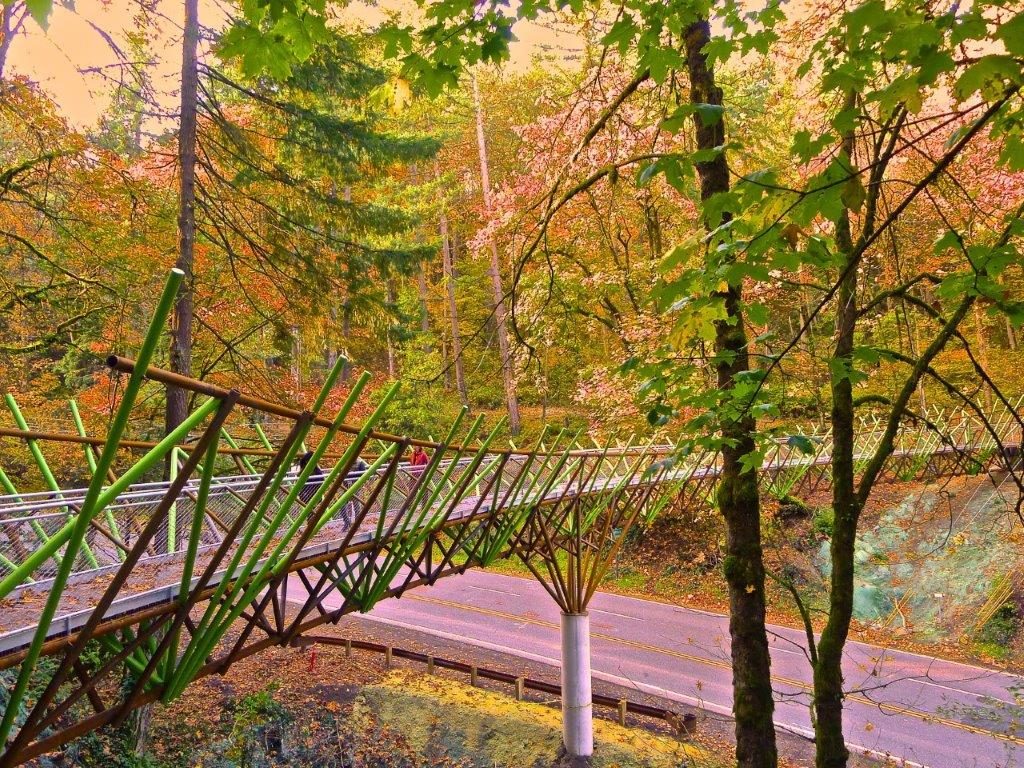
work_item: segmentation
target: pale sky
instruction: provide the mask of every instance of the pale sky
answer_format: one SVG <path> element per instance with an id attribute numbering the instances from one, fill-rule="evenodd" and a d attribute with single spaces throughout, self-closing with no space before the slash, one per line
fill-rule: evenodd
<path id="1" fill-rule="evenodd" d="M 24 75 L 41 84 L 54 98 L 66 118 L 79 129 L 94 126 L 108 105 L 110 91 L 119 74 L 118 58 L 97 28 L 126 51 L 125 32 L 133 28 L 133 19 L 140 9 L 138 0 L 75 0 L 71 9 L 57 0 L 46 32 L 30 19 L 11 47 L 6 73 Z M 155 5 L 155 15 L 159 25 L 158 38 L 151 47 L 156 60 L 153 70 L 153 84 L 159 99 L 169 111 L 175 109 L 180 63 L 180 42 L 183 7 L 180 0 L 159 0 Z M 555 49 L 577 50 L 581 44 L 577 38 L 531 23 L 522 23 L 515 28 L 519 41 L 512 44 L 512 69 L 527 67 L 535 55 Z M 370 4 L 356 3 L 345 9 L 343 18 L 357 28 L 375 25 L 392 9 L 406 14 L 416 7 L 407 0 L 383 0 Z M 226 6 L 218 0 L 200 0 L 200 19 L 205 26 L 217 28 L 227 19 Z"/>
<path id="2" fill-rule="evenodd" d="M 134 0 L 78 0 L 72 10 L 55 1 L 48 29 L 44 31 L 31 18 L 12 45 L 7 64 L 9 74 L 23 74 L 40 83 L 54 98 L 64 115 L 77 127 L 94 126 L 107 105 L 110 91 L 119 76 L 118 58 L 97 27 L 125 51 L 125 32 L 133 27 L 133 18 L 140 8 Z M 160 23 L 159 38 L 152 46 L 157 59 L 154 69 L 154 86 L 172 103 L 171 93 L 175 90 L 174 72 L 180 69 L 180 53 L 173 55 L 179 44 L 183 10 L 180 3 L 160 2 L 157 7 Z"/>

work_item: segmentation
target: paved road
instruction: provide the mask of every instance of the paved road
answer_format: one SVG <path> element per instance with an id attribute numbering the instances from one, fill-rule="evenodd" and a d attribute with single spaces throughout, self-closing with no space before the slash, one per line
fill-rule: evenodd
<path id="1" fill-rule="evenodd" d="M 1024 766 L 1024 735 L 1014 736 L 1015 725 L 1024 725 L 1024 695 L 1018 703 L 1013 691 L 1024 688 L 1024 678 L 908 653 L 851 642 L 846 663 L 846 677 L 850 692 L 847 705 L 847 736 L 852 748 L 888 755 L 930 768 L 1007 768 Z M 726 714 L 731 708 L 731 673 L 728 657 L 727 620 L 720 615 L 609 594 L 597 594 L 591 606 L 592 645 L 594 676 Z M 461 576 L 439 581 L 434 587 L 414 590 L 398 600 L 383 601 L 364 619 L 395 624 L 495 650 L 556 664 L 559 651 L 558 608 L 534 581 L 472 570 Z M 802 632 L 773 626 L 772 652 L 779 727 L 806 734 L 810 726 L 807 708 L 809 669 L 804 654 Z"/>

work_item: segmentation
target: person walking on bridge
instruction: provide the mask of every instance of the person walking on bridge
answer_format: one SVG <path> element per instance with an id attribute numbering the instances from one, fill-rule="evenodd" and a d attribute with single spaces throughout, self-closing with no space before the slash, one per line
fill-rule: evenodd
<path id="1" fill-rule="evenodd" d="M 410 458 L 410 465 L 414 467 L 419 467 L 426 466 L 429 462 L 429 457 L 422 446 L 416 445 Z"/>
<path id="2" fill-rule="evenodd" d="M 420 477 L 423 475 L 424 469 L 429 462 L 429 457 L 421 445 L 415 445 L 404 472 L 403 482 L 404 492 L 408 495 L 412 494 Z"/>
<path id="3" fill-rule="evenodd" d="M 357 494 L 354 494 L 350 500 L 343 505 L 341 512 L 343 523 L 346 530 L 351 527 L 355 518 L 359 513 L 362 503 Z M 357 457 L 355 463 L 343 482 L 343 488 L 348 489 L 364 474 L 368 471 L 369 467 L 361 457 Z"/>
<path id="4" fill-rule="evenodd" d="M 324 480 L 325 474 L 322 468 L 318 465 L 314 465 L 314 468 L 303 488 L 299 491 L 298 498 L 302 504 L 307 504 L 322 484 Z M 307 451 L 298 460 L 298 466 L 300 475 L 313 458 L 315 452 Z"/>

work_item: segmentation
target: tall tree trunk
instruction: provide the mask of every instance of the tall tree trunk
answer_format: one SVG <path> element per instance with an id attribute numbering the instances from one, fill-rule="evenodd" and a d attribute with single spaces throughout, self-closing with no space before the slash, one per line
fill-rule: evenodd
<path id="1" fill-rule="evenodd" d="M 447 338 L 443 334 L 440 338 L 441 352 L 441 358 L 442 368 L 444 372 L 444 389 L 449 392 L 452 388 L 453 382 L 452 368 L 449 362 L 449 355 Z"/>
<path id="2" fill-rule="evenodd" d="M 324 358 L 327 371 L 331 370 L 336 363 L 339 357 L 339 352 L 336 342 L 335 330 L 337 326 L 339 318 L 337 304 L 332 302 L 329 312 L 330 321 L 329 330 L 325 335 Z"/>
<path id="3" fill-rule="evenodd" d="M 330 306 L 328 315 L 329 321 L 326 326 L 324 337 L 324 361 L 327 372 L 332 370 L 339 357 L 339 350 L 337 342 L 338 310 L 338 303 L 332 300 Z M 329 223 L 327 230 L 329 242 L 333 242 L 334 228 Z M 332 182 L 329 194 L 331 198 L 335 198 L 337 194 L 337 186 Z"/>
<path id="4" fill-rule="evenodd" d="M 835 343 L 831 366 L 832 479 L 834 524 L 830 546 L 831 572 L 828 620 L 817 645 L 813 679 L 815 716 L 816 764 L 818 768 L 846 766 L 848 756 L 843 731 L 843 683 L 842 658 L 852 616 L 854 588 L 854 549 L 861 507 L 856 492 L 854 463 L 855 419 L 852 374 L 854 362 L 853 355 L 857 315 L 857 269 L 850 264 L 854 250 L 849 211 L 844 208 L 835 228 L 837 250 L 846 257 L 841 267 L 845 274 L 838 289 Z M 842 150 L 852 163 L 855 139 L 851 131 L 843 139 Z M 853 107 L 852 95 L 846 104 L 848 109 Z"/>
<path id="5" fill-rule="evenodd" d="M 447 214 L 442 210 L 440 217 L 440 231 L 442 243 L 443 267 L 447 296 L 450 323 L 456 387 L 463 405 L 469 405 L 468 390 L 465 378 L 456 294 L 453 245 L 449 236 Z"/>
<path id="6" fill-rule="evenodd" d="M 420 319 L 420 331 L 425 337 L 430 331 L 430 324 L 428 308 L 428 296 L 426 276 L 424 263 L 421 261 L 418 266 L 417 281 L 419 303 Z M 431 346 L 428 340 L 424 340 L 424 351 L 430 351 Z"/>
<path id="7" fill-rule="evenodd" d="M 179 248 L 175 267 L 184 273 L 172 315 L 169 356 L 170 370 L 190 377 L 191 370 L 194 299 L 195 189 L 197 129 L 198 53 L 199 30 L 198 0 L 185 0 L 182 46 L 181 94 L 178 143 L 180 178 L 178 224 Z M 186 390 L 168 385 L 166 393 L 165 428 L 167 435 L 180 425 L 187 417 L 188 399 Z M 151 704 L 137 713 L 136 752 L 143 753 L 146 748 Z M 166 476 L 170 476 L 172 462 L 176 462 L 176 451 L 170 451 L 165 468 Z M 162 531 L 158 539 L 158 547 L 165 551 L 168 544 L 166 531 Z"/>
<path id="8" fill-rule="evenodd" d="M 301 366 L 302 350 L 302 343 L 300 329 L 296 324 L 291 327 L 292 346 L 291 359 L 291 370 L 292 378 L 297 389 L 301 388 L 302 384 L 302 370 Z"/>
<path id="9" fill-rule="evenodd" d="M 489 243 L 490 257 L 490 265 L 489 270 L 493 291 L 497 341 L 509 420 L 509 429 L 512 436 L 518 435 L 520 431 L 520 417 L 513 366 L 508 335 L 505 298 L 500 271 L 500 263 L 496 239 L 492 236 Z M 492 203 L 488 161 L 484 129 L 484 117 L 478 81 L 474 73 L 473 85 L 476 119 L 477 137 L 484 204 L 486 212 L 490 213 Z"/>
<path id="10" fill-rule="evenodd" d="M 774 768 L 778 762 L 773 717 L 774 704 L 772 692 L 769 651 L 765 623 L 765 576 L 760 528 L 760 503 L 756 471 L 743 471 L 742 457 L 755 451 L 754 433 L 757 425 L 748 408 L 740 418 L 722 422 L 722 468 L 716 501 L 727 525 L 725 571 L 730 601 L 730 626 L 737 764 L 742 768 Z M 725 391 L 736 388 L 738 376 L 751 369 L 743 320 L 741 286 L 732 284 L 721 294 L 728 319 L 715 324 L 716 370 L 719 388 Z M 711 38 L 708 20 L 701 20 L 688 27 L 685 40 L 691 103 L 722 105 L 722 95 L 703 50 Z M 729 170 L 724 152 L 712 159 L 697 165 L 703 201 L 729 190 Z M 706 150 L 722 146 L 725 140 L 724 119 L 706 126 L 698 113 L 694 118 L 697 148 Z M 716 223 L 705 221 L 709 231 Z"/>
<path id="11" fill-rule="evenodd" d="M 4 72 L 11 45 L 24 20 L 25 10 L 23 3 L 13 1 L 5 4 L 0 9 L 0 81 L 4 76 Z M 20 13 L 20 19 L 15 18 Z"/>
<path id="12" fill-rule="evenodd" d="M 397 366 L 396 351 L 392 331 L 393 323 L 389 316 L 386 335 L 387 347 L 387 361 L 389 378 L 395 378 L 397 374 Z M 394 310 L 397 304 L 397 290 L 393 276 L 387 277 L 387 301 L 389 306 L 389 310 Z"/>
<path id="13" fill-rule="evenodd" d="M 351 367 L 350 359 L 349 344 L 351 321 L 351 312 L 350 297 L 347 296 L 342 302 L 341 315 L 341 331 L 344 348 L 345 362 L 342 367 L 340 379 L 343 384 L 347 383 L 351 374 Z M 346 203 L 351 203 L 352 197 L 352 189 L 351 185 L 346 185 L 343 190 L 343 198 Z"/>
<path id="14" fill-rule="evenodd" d="M 342 368 L 340 377 L 342 383 L 347 383 L 351 374 L 351 365 L 349 361 L 349 343 L 351 332 L 351 307 L 349 299 L 342 301 L 341 316 L 341 331 L 344 347 L 343 353 L 346 355 L 346 361 Z"/>
<path id="15" fill-rule="evenodd" d="M 173 313 L 170 352 L 170 367 L 173 372 L 191 376 L 191 365 L 194 286 L 193 273 L 195 231 L 195 170 L 196 164 L 198 72 L 197 55 L 199 33 L 198 0 L 185 0 L 185 21 L 183 33 L 180 122 L 178 138 L 180 177 L 178 228 L 179 250 L 176 265 L 184 274 Z M 165 427 L 168 433 L 183 422 L 187 414 L 187 392 L 177 387 L 169 386 L 167 392 Z"/>
<path id="16" fill-rule="evenodd" d="M 134 752 L 136 757 L 141 759 L 145 757 L 148 751 L 149 737 L 152 716 L 153 704 L 148 704 L 134 711 L 129 719 L 133 727 L 134 735 Z"/>
<path id="17" fill-rule="evenodd" d="M 428 298 L 427 281 L 424 261 L 420 260 L 417 266 L 417 285 L 420 321 L 420 331 L 423 351 L 429 353 L 432 347 L 428 335 L 430 331 L 430 321 L 428 307 Z M 419 169 L 415 163 L 410 167 L 410 180 L 415 186 L 419 181 Z M 416 239 L 417 243 L 422 243 L 422 236 L 417 234 Z M 435 161 L 435 175 L 436 173 L 436 159 Z"/>
<path id="18" fill-rule="evenodd" d="M 817 768 L 845 768 L 849 757 L 843 734 L 843 684 L 842 657 L 853 613 L 856 533 L 861 512 L 894 447 L 909 401 L 937 355 L 946 347 L 977 298 L 968 294 L 942 324 L 935 336 L 919 353 L 897 395 L 893 399 L 883 434 L 856 478 L 854 461 L 855 425 L 853 382 L 859 258 L 880 234 L 875 221 L 879 193 L 889 161 L 894 156 L 908 113 L 904 112 L 872 139 L 874 148 L 865 167 L 870 169 L 866 198 L 858 215 L 862 232 L 854 245 L 849 208 L 844 205 L 835 227 L 836 250 L 842 257 L 836 295 L 837 307 L 835 345 L 830 363 L 831 379 L 833 444 L 831 469 L 832 477 L 834 523 L 830 547 L 831 571 L 828 618 L 811 656 L 814 671 L 813 698 Z M 915 189 L 922 189 L 935 180 L 974 134 L 968 133 L 922 180 Z M 853 129 L 845 134 L 840 147 L 852 170 L 856 136 Z M 849 91 L 843 109 L 850 113 L 857 105 L 858 93 Z M 979 132 L 1000 106 L 993 106 L 985 119 L 975 121 L 970 131 Z M 915 193 L 901 202 L 882 226 L 888 227 L 892 217 L 909 205 Z M 1013 228 L 1007 227 L 1000 242 L 1005 243 Z"/>

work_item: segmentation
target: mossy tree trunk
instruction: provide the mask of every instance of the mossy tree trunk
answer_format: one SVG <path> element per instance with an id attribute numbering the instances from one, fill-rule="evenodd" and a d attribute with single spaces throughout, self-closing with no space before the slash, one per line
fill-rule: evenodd
<path id="1" fill-rule="evenodd" d="M 191 375 L 192 333 L 194 306 L 193 262 L 196 230 L 195 217 L 195 191 L 198 89 L 198 47 L 199 33 L 198 0 L 185 0 L 185 20 L 182 45 L 181 97 L 178 139 L 179 169 L 180 174 L 178 228 L 179 247 L 176 265 L 184 274 L 172 318 L 170 354 L 170 367 L 172 371 L 186 376 Z M 166 432 L 170 433 L 183 422 L 187 414 L 187 393 L 182 388 L 168 386 L 167 390 L 165 424 Z"/>
<path id="2" fill-rule="evenodd" d="M 816 762 L 817 768 L 846 766 L 848 755 L 843 734 L 843 689 L 842 656 L 852 617 L 854 586 L 854 549 L 861 506 L 857 497 L 854 472 L 855 417 L 852 379 L 854 342 L 857 314 L 857 268 L 849 260 L 854 257 L 849 210 L 844 208 L 836 225 L 836 247 L 846 259 L 842 265 L 843 275 L 838 291 L 835 343 L 831 364 L 831 418 L 833 442 L 832 465 L 832 485 L 834 520 L 830 551 L 832 567 L 829 600 L 829 617 L 818 644 L 813 677 L 815 718 Z M 853 156 L 854 138 L 851 132 L 844 140 L 842 149 L 848 158 Z"/>
<path id="3" fill-rule="evenodd" d="M 769 652 L 765 623 L 765 576 L 760 527 L 760 502 L 756 470 L 743 471 L 742 458 L 755 451 L 756 421 L 745 408 L 741 415 L 724 417 L 721 426 L 723 440 L 721 473 L 717 501 L 727 527 L 725 575 L 728 584 L 737 764 L 742 768 L 772 768 L 777 765 Z M 736 387 L 738 377 L 750 370 L 748 342 L 743 319 L 741 286 L 735 283 L 719 294 L 724 303 L 726 319 L 715 323 L 715 365 L 719 389 L 726 393 Z M 686 36 L 687 67 L 691 84 L 690 99 L 693 104 L 722 105 L 722 95 L 703 49 L 710 40 L 710 24 L 702 19 L 689 27 Z M 697 164 L 702 201 L 729 190 L 729 170 L 725 154 L 720 152 L 714 159 Z M 712 149 L 725 145 L 725 120 L 705 121 L 698 112 L 694 119 L 697 149 Z M 717 223 L 705 222 L 710 232 Z"/>

